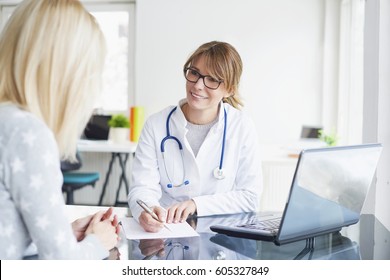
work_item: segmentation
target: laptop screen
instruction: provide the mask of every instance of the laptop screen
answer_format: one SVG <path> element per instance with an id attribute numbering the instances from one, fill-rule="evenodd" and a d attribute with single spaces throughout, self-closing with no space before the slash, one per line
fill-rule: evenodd
<path id="1" fill-rule="evenodd" d="M 86 139 L 95 140 L 108 140 L 109 130 L 108 121 L 110 120 L 111 116 L 112 115 L 92 115 L 84 130 L 84 135 Z"/>
<path id="2" fill-rule="evenodd" d="M 304 236 L 310 237 L 358 222 L 363 205 L 373 178 L 382 148 L 380 144 L 370 144 L 368 145 L 349 146 L 306 150 L 302 152 L 297 166 L 285 211 L 278 235 L 278 241 L 282 243 L 300 239 Z"/>

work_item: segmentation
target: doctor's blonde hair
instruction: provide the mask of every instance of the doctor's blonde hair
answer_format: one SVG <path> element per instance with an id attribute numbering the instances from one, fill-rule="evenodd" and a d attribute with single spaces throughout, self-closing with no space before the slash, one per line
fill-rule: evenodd
<path id="1" fill-rule="evenodd" d="M 228 98 L 223 98 L 223 102 L 229 103 L 229 104 L 238 109 L 244 105 L 239 94 L 239 84 L 243 66 L 241 57 L 233 46 L 225 42 L 211 41 L 200 46 L 188 59 L 184 65 L 183 69 L 190 67 L 201 57 L 203 57 L 205 61 L 207 70 L 212 77 L 218 80 L 222 80 L 226 89 L 230 94 Z"/>
<path id="2" fill-rule="evenodd" d="M 77 141 L 83 130 L 92 112 L 97 96 L 100 91 L 101 74 L 103 69 L 106 49 L 104 37 L 94 17 L 86 11 L 80 2 L 76 0 L 25 0 L 16 9 L 6 25 L 0 37 L 0 102 L 9 101 L 41 118 L 54 134 L 62 159 L 75 160 Z"/>

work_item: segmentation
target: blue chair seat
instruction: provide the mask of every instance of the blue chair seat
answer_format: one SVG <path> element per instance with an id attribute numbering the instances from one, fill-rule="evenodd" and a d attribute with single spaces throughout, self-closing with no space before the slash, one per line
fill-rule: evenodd
<path id="1" fill-rule="evenodd" d="M 62 183 L 67 184 L 90 184 L 95 182 L 100 179 L 100 174 L 96 172 L 95 173 L 91 172 L 93 173 L 63 173 L 64 182 Z"/>
<path id="2" fill-rule="evenodd" d="M 86 173 L 78 172 L 73 171 L 80 169 L 82 165 L 81 156 L 77 151 L 76 156 L 76 162 L 65 161 L 61 161 L 61 170 L 63 174 L 63 181 L 62 192 L 66 193 L 66 204 L 74 204 L 74 191 L 87 186 L 91 186 L 94 187 L 96 182 L 100 179 L 100 174 L 97 172 L 90 172 Z"/>
<path id="3" fill-rule="evenodd" d="M 67 194 L 66 195 L 66 204 L 70 205 L 74 204 L 74 191 L 87 186 L 91 186 L 94 187 L 96 182 L 100 179 L 100 174 L 96 172 L 86 173 L 64 172 L 63 173 L 63 182 L 62 191 Z"/>

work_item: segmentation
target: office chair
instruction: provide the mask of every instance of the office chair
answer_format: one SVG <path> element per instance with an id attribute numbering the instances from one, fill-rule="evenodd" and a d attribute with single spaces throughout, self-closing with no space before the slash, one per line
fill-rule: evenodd
<path id="1" fill-rule="evenodd" d="M 74 191 L 82 188 L 88 186 L 94 187 L 96 182 L 100 179 L 100 174 L 97 172 L 82 173 L 74 172 L 73 171 L 80 169 L 82 165 L 81 157 L 78 152 L 76 155 L 77 162 L 72 163 L 68 161 L 61 161 L 61 170 L 63 174 L 63 181 L 62 192 L 66 193 L 66 204 L 70 205 L 74 204 Z"/>

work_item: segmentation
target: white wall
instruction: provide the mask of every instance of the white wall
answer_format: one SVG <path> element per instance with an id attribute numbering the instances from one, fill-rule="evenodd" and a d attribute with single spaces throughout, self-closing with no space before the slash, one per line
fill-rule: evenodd
<path id="1" fill-rule="evenodd" d="M 381 142 L 384 146 L 382 155 L 377 170 L 377 181 L 376 186 L 370 190 L 368 201 L 369 208 L 367 210 L 368 213 L 374 213 L 379 220 L 388 228 L 390 228 L 390 165 L 390 128 L 389 124 L 390 116 L 390 79 L 390 3 L 386 0 L 367 0 L 366 5 L 365 46 L 365 62 L 364 113 L 363 134 L 365 142 Z"/>
<path id="2" fill-rule="evenodd" d="M 245 104 L 245 108 L 255 120 L 262 143 L 282 143 L 288 140 L 299 138 L 301 125 L 322 125 L 322 97 L 324 16 L 325 10 L 324 0 L 212 0 L 143 0 L 136 3 L 136 19 L 135 94 L 133 104 L 145 107 L 147 116 L 185 97 L 185 82 L 182 72 L 183 65 L 189 55 L 202 43 L 213 40 L 227 41 L 236 47 L 243 59 L 244 71 L 242 78 L 241 91 Z"/>
<path id="3" fill-rule="evenodd" d="M 379 95 L 378 126 L 378 140 L 384 144 L 384 149 L 382 159 L 378 168 L 377 201 L 375 214 L 383 222 L 386 227 L 390 229 L 390 146 L 390 65 L 390 2 L 388 1 L 381 0 L 380 13 L 380 27 L 379 62 Z"/>

